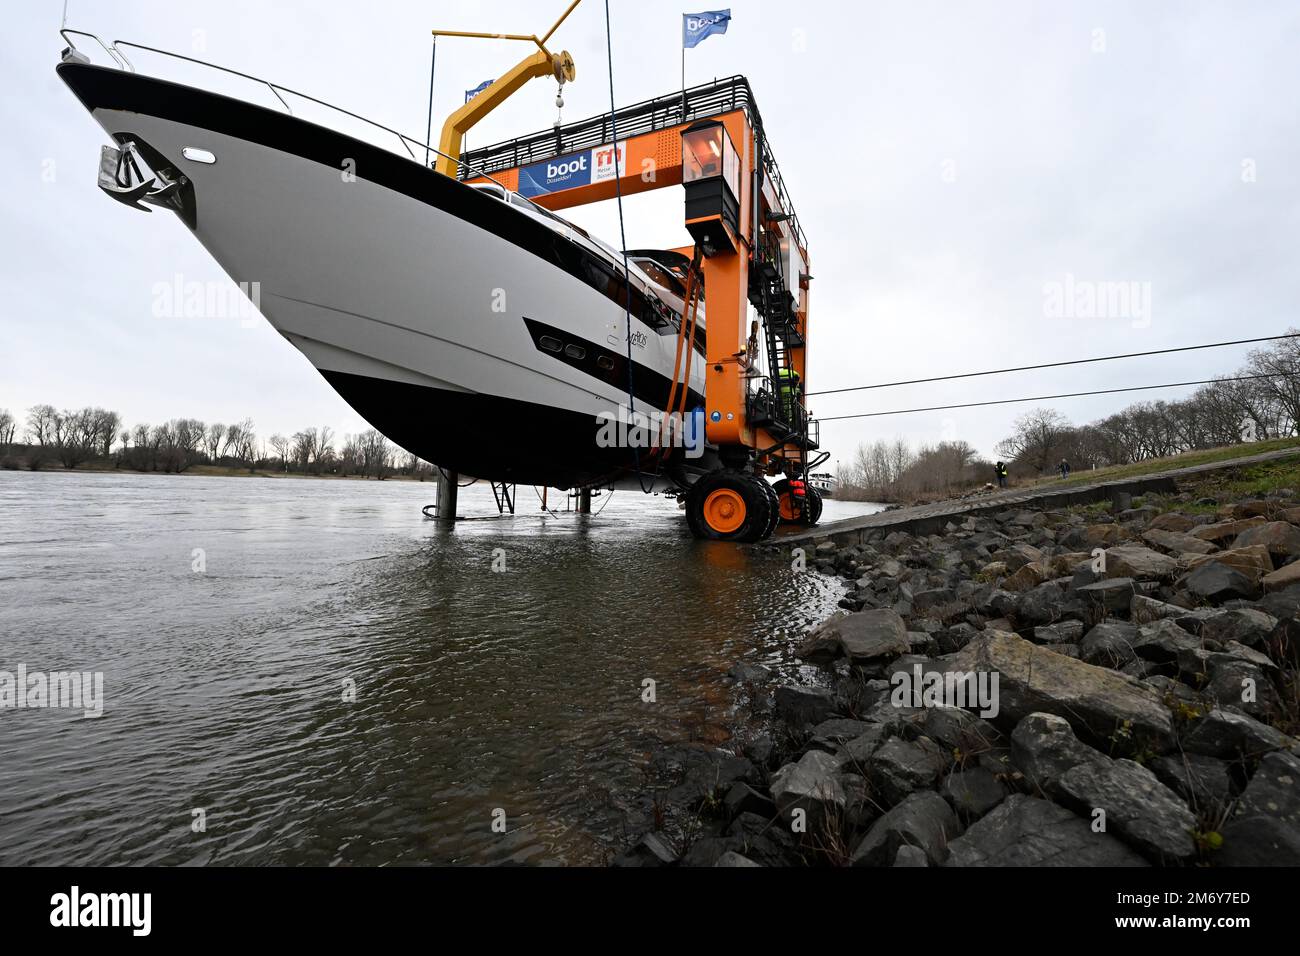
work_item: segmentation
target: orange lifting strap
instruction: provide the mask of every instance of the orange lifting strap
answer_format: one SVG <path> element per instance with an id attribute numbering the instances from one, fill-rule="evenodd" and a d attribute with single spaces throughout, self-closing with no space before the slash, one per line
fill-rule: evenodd
<path id="1" fill-rule="evenodd" d="M 687 275 L 686 292 L 678 334 L 673 376 L 665 413 L 683 412 L 689 391 L 689 377 L 692 364 L 694 335 L 697 322 L 701 283 L 696 281 L 703 250 L 697 243 Z M 685 369 L 679 382 L 679 375 L 682 371 L 682 359 L 684 347 L 686 355 Z M 661 422 L 661 449 L 663 441 L 663 426 Z M 678 396 L 679 383 L 682 387 Z"/>

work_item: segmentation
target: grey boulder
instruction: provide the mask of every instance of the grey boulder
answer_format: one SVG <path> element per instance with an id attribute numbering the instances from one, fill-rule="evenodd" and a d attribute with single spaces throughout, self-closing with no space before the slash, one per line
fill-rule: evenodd
<path id="1" fill-rule="evenodd" d="M 1126 726 L 1135 745 L 1149 747 L 1159 754 L 1172 749 L 1174 736 L 1171 715 L 1153 689 L 1126 675 L 1054 653 L 1007 632 L 986 632 L 960 652 L 944 659 L 947 672 L 990 671 L 998 674 L 999 720 L 1014 724 L 1034 712 L 1052 713 L 1064 717 L 1084 740 L 1109 740 L 1117 727 Z"/>
<path id="2" fill-rule="evenodd" d="M 1138 634 L 1137 628 L 1130 624 L 1111 620 L 1107 620 L 1099 623 L 1086 633 L 1079 644 L 1080 658 L 1087 663 L 1110 668 L 1118 668 L 1131 661 L 1137 656 L 1133 646 Z"/>
<path id="3" fill-rule="evenodd" d="M 774 697 L 777 714 L 794 727 L 802 727 L 809 724 L 818 725 L 830 718 L 834 711 L 834 695 L 828 688 L 797 685 L 783 685 L 776 688 Z"/>
<path id="4" fill-rule="evenodd" d="M 1109 866 L 1144 866 L 1146 861 L 1110 834 L 1093 832 L 1088 823 L 1069 810 L 1043 799 L 1014 793 L 972 826 L 960 837 L 950 842 L 946 866 L 1045 866 L 1068 867 Z"/>
<path id="5" fill-rule="evenodd" d="M 876 821 L 854 849 L 850 860 L 852 866 L 883 866 L 892 864 L 900 846 L 912 846 L 922 851 L 931 865 L 940 865 L 946 853 L 948 841 L 960 833 L 960 825 L 946 801 L 936 793 L 928 791 L 911 795 Z"/>
<path id="6" fill-rule="evenodd" d="M 773 775 L 770 788 L 773 800 L 782 818 L 788 821 L 793 820 L 796 809 L 805 811 L 810 832 L 831 814 L 843 810 L 846 803 L 846 795 L 838 777 L 839 763 L 834 757 L 822 751 L 813 750 L 804 754 L 797 763 L 786 764 Z"/>
<path id="7" fill-rule="evenodd" d="M 873 753 L 868 763 L 866 777 L 883 806 L 894 806 L 915 791 L 933 787 L 949 762 L 948 756 L 934 741 L 924 737 L 909 741 L 895 736 L 887 741 Z"/>
<path id="8" fill-rule="evenodd" d="M 1057 783 L 1060 801 L 1088 819 L 1101 820 L 1100 811 L 1104 812 L 1105 827 L 1157 863 L 1187 862 L 1196 856 L 1197 846 L 1192 834 L 1196 827 L 1196 821 L 1184 802 L 1148 769 L 1128 759 L 1111 760 L 1104 757 L 1100 760 L 1082 763 L 1068 770 Z"/>
<path id="9" fill-rule="evenodd" d="M 992 771 L 980 766 L 973 766 L 952 771 L 945 777 L 939 792 L 949 802 L 960 820 L 972 821 L 981 817 L 1002 801 L 1007 794 L 1007 790 Z"/>
<path id="10" fill-rule="evenodd" d="M 816 661 L 826 661 L 842 655 L 857 665 L 896 657 L 909 652 L 906 625 L 897 612 L 888 607 L 834 616 L 816 628 L 796 653 L 801 658 Z"/>
<path id="11" fill-rule="evenodd" d="M 1191 753 L 1184 753 L 1155 758 L 1149 767 L 1163 783 L 1182 796 L 1193 811 L 1213 814 L 1226 807 L 1233 794 L 1233 783 L 1230 763 L 1222 759 Z"/>
<path id="12" fill-rule="evenodd" d="M 1057 715 L 1045 713 L 1034 713 L 1025 717 L 1017 726 L 1011 735 L 1011 762 L 1030 786 L 1049 794 L 1055 794 L 1057 783 L 1064 774 L 1079 764 L 1105 759 L 1104 755 L 1078 740 L 1068 721 Z"/>
<path id="13" fill-rule="evenodd" d="M 1258 593 L 1258 586 L 1243 573 L 1214 559 L 1200 564 L 1179 581 L 1180 586 L 1198 597 L 1217 604 L 1235 598 L 1252 598 Z"/>
<path id="14" fill-rule="evenodd" d="M 1222 865 L 1300 866 L 1300 758 L 1288 753 L 1272 753 L 1263 759 L 1239 801 L 1231 821 L 1223 829 L 1223 847 L 1215 859 Z"/>

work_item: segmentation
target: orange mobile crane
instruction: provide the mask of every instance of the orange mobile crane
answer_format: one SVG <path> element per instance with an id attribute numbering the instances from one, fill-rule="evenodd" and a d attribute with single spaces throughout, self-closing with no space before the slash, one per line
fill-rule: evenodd
<path id="1" fill-rule="evenodd" d="M 436 169 L 469 183 L 496 183 L 548 209 L 557 210 L 672 186 L 685 187 L 685 225 L 695 244 L 676 250 L 692 263 L 685 277 L 688 289 L 703 290 L 706 313 L 706 442 L 717 449 L 721 467 L 699 478 L 684 495 L 689 527 L 697 537 L 754 542 L 771 535 L 779 521 L 815 525 L 821 514 L 821 496 L 807 484 L 808 474 L 829 456 L 818 452 L 818 429 L 800 397 L 807 383 L 810 275 L 807 243 L 774 159 L 747 79 L 735 76 L 462 154 L 462 135 L 531 78 L 552 76 L 562 86 L 577 74 L 568 52 L 552 53 L 545 44 L 581 0 L 575 0 L 546 35 L 539 36 L 436 31 L 434 35 L 515 39 L 533 43 L 539 48 L 449 117 L 443 129 Z M 594 171 L 582 184 L 540 188 L 530 174 L 543 163 L 556 167 L 586 157 Z M 757 356 L 760 325 L 767 368 Z M 781 476 L 774 486 L 763 476 Z"/>

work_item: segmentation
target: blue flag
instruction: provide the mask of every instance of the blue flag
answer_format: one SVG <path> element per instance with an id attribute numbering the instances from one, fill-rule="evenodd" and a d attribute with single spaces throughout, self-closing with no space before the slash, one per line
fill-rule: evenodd
<path id="1" fill-rule="evenodd" d="M 494 81 L 489 79 L 472 89 L 465 92 L 465 102 L 467 103 L 479 94 L 486 90 Z"/>
<path id="2" fill-rule="evenodd" d="M 691 14 L 683 14 L 683 46 L 688 49 L 696 46 L 703 40 L 712 35 L 726 33 L 731 16 L 729 9 Z"/>

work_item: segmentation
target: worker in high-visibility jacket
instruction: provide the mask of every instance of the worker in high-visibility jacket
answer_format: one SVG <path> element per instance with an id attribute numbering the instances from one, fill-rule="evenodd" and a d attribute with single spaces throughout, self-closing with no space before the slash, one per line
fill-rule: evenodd
<path id="1" fill-rule="evenodd" d="M 778 375 L 777 388 L 781 406 L 786 420 L 791 426 L 797 426 L 796 414 L 800 381 L 798 373 L 794 369 L 788 368 L 779 369 Z"/>

